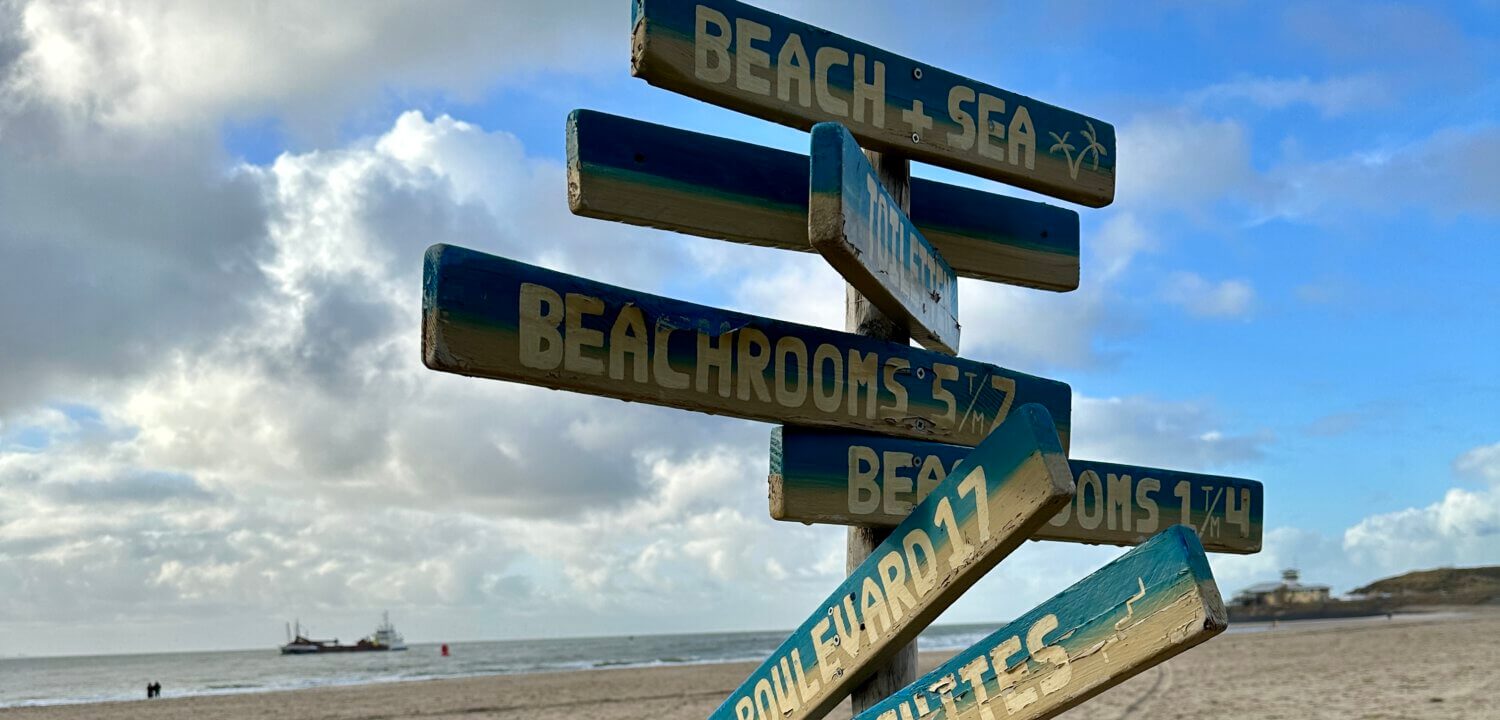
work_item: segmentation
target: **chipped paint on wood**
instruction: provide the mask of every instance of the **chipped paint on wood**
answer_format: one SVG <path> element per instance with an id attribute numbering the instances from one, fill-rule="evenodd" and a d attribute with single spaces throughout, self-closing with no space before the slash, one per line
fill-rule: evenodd
<path id="1" fill-rule="evenodd" d="M 957 278 L 950 266 L 907 217 L 899 202 L 885 189 L 865 155 L 848 131 L 838 123 L 819 123 L 811 132 L 808 232 L 809 241 L 850 284 L 925 347 L 952 355 L 958 353 L 960 330 L 958 321 Z"/>
<path id="2" fill-rule="evenodd" d="M 963 459 L 969 450 L 957 445 L 798 427 L 780 427 L 772 430 L 770 461 L 770 513 L 777 520 L 885 527 L 894 526 Z M 1169 524 L 1183 524 L 1195 528 L 1208 551 L 1242 554 L 1258 553 L 1263 542 L 1263 484 L 1254 480 L 1087 460 L 1069 459 L 1079 489 L 1073 501 L 1040 529 L 1034 539 L 1099 544 L 1138 545 Z"/>
<path id="3" fill-rule="evenodd" d="M 930 66 L 807 24 L 731 0 L 638 0 L 633 4 L 632 73 L 659 87 L 785 125 L 805 129 L 824 121 L 842 122 L 868 147 L 1026 188 L 1093 207 L 1108 205 L 1115 198 L 1115 129 L 1108 123 Z"/>
<path id="4" fill-rule="evenodd" d="M 1174 525 L 956 656 L 855 718 L 859 720 L 1039 720 L 1052 717 L 1225 630 L 1228 619 L 1201 545 L 1189 528 Z"/>
<path id="5" fill-rule="evenodd" d="M 428 250 L 424 269 L 423 360 L 432 369 L 763 421 L 860 430 L 975 445 L 1022 403 L 1039 402 L 1047 408 L 1066 447 L 1071 389 L 1063 383 L 899 344 L 702 306 L 620 288 L 453 246 L 437 245 Z"/>
<path id="6" fill-rule="evenodd" d="M 1023 405 L 970 453 L 964 467 L 947 478 L 816 608 L 809 618 L 709 716 L 716 720 L 795 720 L 822 717 L 895 650 L 907 644 L 969 587 L 1005 557 L 1071 497 L 1074 487 L 1050 418 L 1043 406 Z"/>
<path id="7" fill-rule="evenodd" d="M 574 110 L 567 123 L 568 200 L 573 214 L 760 246 L 811 252 L 805 237 L 807 225 L 809 158 L 800 154 L 588 110 Z M 1074 291 L 1079 283 L 1079 216 L 1071 209 L 912 177 L 910 219 L 960 276 L 1054 291 Z"/>

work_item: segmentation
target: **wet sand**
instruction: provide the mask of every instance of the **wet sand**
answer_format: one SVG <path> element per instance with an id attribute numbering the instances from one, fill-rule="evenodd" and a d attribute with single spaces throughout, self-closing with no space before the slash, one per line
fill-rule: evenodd
<path id="1" fill-rule="evenodd" d="M 1155 720 L 1219 718 L 1366 720 L 1405 718 L 1500 720 L 1500 611 L 1487 608 L 1464 615 L 1388 621 L 1383 618 L 1339 623 L 1287 623 L 1274 630 L 1220 636 L 1101 695 L 1062 716 L 1070 720 Z M 0 710 L 4 720 L 247 720 L 251 718 L 315 718 L 321 720 L 373 720 L 379 718 L 495 718 L 700 719 L 706 717 L 753 668 L 750 664 L 719 665 L 534 674 L 315 689 L 287 692 Z M 945 659 L 947 653 L 923 653 L 923 672 Z M 848 703 L 828 717 L 849 718 Z"/>

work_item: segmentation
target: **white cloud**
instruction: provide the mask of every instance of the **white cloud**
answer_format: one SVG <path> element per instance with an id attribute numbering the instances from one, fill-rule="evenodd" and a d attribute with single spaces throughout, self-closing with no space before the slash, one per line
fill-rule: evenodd
<path id="1" fill-rule="evenodd" d="M 1264 430 L 1246 433 L 1229 432 L 1209 408 L 1190 402 L 1171 402 L 1142 397 L 1120 397 L 1096 398 L 1075 394 L 1070 455 L 1096 460 L 1200 471 L 1206 471 L 1256 460 L 1263 456 L 1265 446 L 1274 439 Z"/>
<path id="2" fill-rule="evenodd" d="M 1493 564 L 1500 561 L 1500 443 L 1471 448 L 1453 462 L 1456 474 L 1483 479 L 1489 486 L 1474 490 L 1458 487 L 1450 488 L 1440 500 L 1427 506 L 1370 516 L 1344 532 L 1343 545 L 1352 562 L 1387 574 L 1411 569 L 1445 565 Z"/>
<path id="3" fill-rule="evenodd" d="M 612 3 L 532 3 L 452 2 L 444 3 L 354 2 L 215 4 L 151 0 L 144 2 L 30 2 L 19 8 L 15 21 L 26 47 L 9 85 L 67 111 L 67 117 L 82 117 L 113 127 L 172 129 L 219 122 L 223 117 L 275 115 L 297 125 L 328 131 L 357 103 L 385 92 L 444 91 L 468 98 L 493 85 L 546 72 L 595 72 L 622 61 L 628 51 L 626 6 Z"/>
<path id="4" fill-rule="evenodd" d="M 1495 444 L 1477 447 L 1465 452 L 1456 459 L 1454 464 L 1455 470 L 1459 475 L 1476 477 L 1485 480 L 1493 485 L 1500 486 L 1500 441 Z"/>
<path id="5" fill-rule="evenodd" d="M 1439 500 L 1428 505 L 1375 514 L 1364 518 L 1335 536 L 1285 526 L 1266 531 L 1263 552 L 1250 556 L 1218 556 L 1212 561 L 1222 589 L 1231 591 L 1255 581 L 1270 579 L 1283 567 L 1299 567 L 1308 581 L 1330 583 L 1339 591 L 1347 591 L 1381 578 L 1432 567 L 1500 564 L 1500 453 L 1498 444 L 1477 447 L 1460 455 L 1454 466 L 1461 473 L 1487 479 L 1490 484 L 1482 489 L 1449 488 Z"/>
<path id="6" fill-rule="evenodd" d="M 772 523 L 764 509 L 767 426 L 432 372 L 418 360 L 421 252 L 429 242 L 452 241 L 649 289 L 683 270 L 684 256 L 663 238 L 632 246 L 645 232 L 571 217 L 564 208 L 560 167 L 529 158 L 515 138 L 451 120 L 406 114 L 385 134 L 335 150 L 283 155 L 270 167 L 241 167 L 233 180 L 257 191 L 264 208 L 264 248 L 255 266 L 262 281 L 229 318 L 131 374 L 110 378 L 90 397 L 99 412 L 63 408 L 13 414 L 0 439 L 0 576 L 34 592 L 9 596 L 0 616 L 32 625 L 95 617 L 128 617 L 146 626 L 174 617 L 293 612 L 298 608 L 498 608 L 474 634 L 513 634 L 521 617 L 554 623 L 570 632 L 619 632 L 618 616 L 639 617 L 642 631 L 724 626 L 724 613 L 741 612 L 769 627 L 833 579 L 843 531 Z M 693 608 L 666 614 L 657 599 L 663 587 L 695 600 Z M 579 611 L 592 621 L 559 624 Z M 43 437 L 41 450 L 19 439 Z"/>
<path id="7" fill-rule="evenodd" d="M 1308 105 L 1314 107 L 1325 117 L 1331 118 L 1388 104 L 1393 100 L 1388 83 L 1373 75 L 1357 75 L 1314 80 L 1304 76 L 1289 78 L 1247 77 L 1212 85 L 1192 95 L 1193 102 L 1213 105 L 1236 101 L 1248 102 L 1260 107 L 1279 110 L 1296 105 Z"/>
<path id="8" fill-rule="evenodd" d="M 960 279 L 960 312 L 962 352 L 965 356 L 1003 358 L 999 363 L 1012 369 L 1045 374 L 1050 368 L 1095 367 L 1113 360 L 1113 353 L 1101 343 L 1129 333 L 1135 323 L 1136 304 L 1119 289 L 1136 257 L 1157 247 L 1151 230 L 1133 212 L 1112 211 L 1082 247 L 1080 288 L 1069 293 L 1050 293 L 990 282 Z"/>
<path id="9" fill-rule="evenodd" d="M 1415 210 L 1445 219 L 1467 214 L 1492 218 L 1500 215 L 1500 196 L 1491 190 L 1500 182 L 1500 126 L 1482 125 L 1471 127 L 1451 127 L 1405 143 L 1373 148 L 1329 160 L 1305 162 L 1289 161 L 1274 168 L 1269 174 L 1278 191 L 1266 199 L 1266 212 L 1271 216 L 1318 222 Z"/>
<path id="10" fill-rule="evenodd" d="M 1179 110 L 1138 114 L 1119 127 L 1117 140 L 1121 158 L 1128 158 L 1130 171 L 1122 174 L 1118 180 L 1116 203 L 1123 207 L 1150 209 L 1170 209 L 1192 214 L 1205 214 L 1209 204 L 1226 200 L 1245 202 L 1252 201 L 1266 192 L 1264 183 L 1251 166 L 1249 132 L 1242 123 L 1232 119 L 1215 120 Z"/>
<path id="11" fill-rule="evenodd" d="M 1254 290 L 1249 281 L 1244 279 L 1229 279 L 1217 282 L 1209 281 L 1193 272 L 1175 272 L 1163 282 L 1161 292 L 1164 299 L 1183 308 L 1190 314 L 1201 317 L 1218 317 L 1222 318 L 1243 317 L 1249 314 L 1253 307 L 1255 296 Z"/>

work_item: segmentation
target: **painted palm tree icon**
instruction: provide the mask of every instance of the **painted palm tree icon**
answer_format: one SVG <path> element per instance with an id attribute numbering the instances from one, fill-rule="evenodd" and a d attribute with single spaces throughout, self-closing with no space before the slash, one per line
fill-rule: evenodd
<path id="1" fill-rule="evenodd" d="M 1080 168 L 1085 159 L 1092 153 L 1092 169 L 1097 171 L 1099 158 L 1108 154 L 1107 150 L 1098 140 L 1098 134 L 1091 122 L 1086 120 L 1086 128 L 1079 133 L 1089 142 L 1075 158 L 1071 153 L 1077 148 L 1068 142 L 1071 132 L 1066 132 L 1060 137 L 1054 132 L 1048 132 L 1056 142 L 1048 152 L 1063 152 L 1068 163 L 1071 178 L 1076 180 Z"/>

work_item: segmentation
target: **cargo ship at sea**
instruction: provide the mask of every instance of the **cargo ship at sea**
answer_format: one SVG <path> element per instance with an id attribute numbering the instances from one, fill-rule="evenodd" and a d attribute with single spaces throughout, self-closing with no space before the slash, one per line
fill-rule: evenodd
<path id="1" fill-rule="evenodd" d="M 298 620 L 295 624 L 295 634 L 291 625 L 287 628 L 288 642 L 279 648 L 282 655 L 298 655 L 351 652 L 372 652 L 405 651 L 407 647 L 402 636 L 390 623 L 388 613 L 383 613 L 381 623 L 372 634 L 361 639 L 353 645 L 343 645 L 337 640 L 318 640 L 307 637 Z"/>

